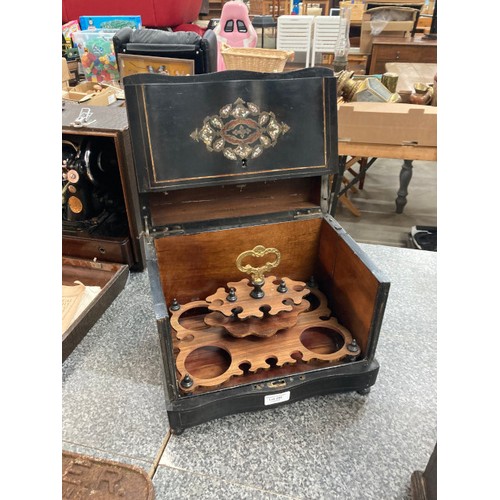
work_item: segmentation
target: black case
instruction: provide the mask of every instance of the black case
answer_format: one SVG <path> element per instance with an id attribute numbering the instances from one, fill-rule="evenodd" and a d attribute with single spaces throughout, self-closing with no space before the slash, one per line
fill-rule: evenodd
<path id="1" fill-rule="evenodd" d="M 336 82 L 332 72 L 325 68 L 312 68 L 286 73 L 267 74 L 241 71 L 230 71 L 187 77 L 142 74 L 123 78 L 144 230 L 147 263 L 159 335 L 169 422 L 174 434 L 188 427 L 232 413 L 264 409 L 315 395 L 343 391 L 367 392 L 375 382 L 379 368 L 375 353 L 390 283 L 329 213 L 332 177 L 338 172 Z M 205 298 L 232 280 L 245 278 L 234 266 L 237 255 L 259 244 L 280 248 L 283 256 L 278 272 L 297 280 L 308 281 L 312 275 L 328 300 L 333 315 L 352 333 L 362 351 L 356 360 L 332 364 L 321 362 L 299 362 L 234 377 L 222 386 L 186 393 L 180 385 L 182 375 L 176 366 L 176 349 L 169 318 L 169 307 L 176 298 L 181 303 Z"/>

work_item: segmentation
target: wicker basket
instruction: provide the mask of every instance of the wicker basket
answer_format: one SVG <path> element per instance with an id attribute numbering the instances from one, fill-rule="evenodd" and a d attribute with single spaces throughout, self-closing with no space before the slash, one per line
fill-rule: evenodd
<path id="1" fill-rule="evenodd" d="M 286 63 L 288 59 L 293 60 L 294 52 L 274 49 L 252 48 L 240 48 L 230 47 L 224 44 L 221 49 L 221 53 L 227 70 L 244 70 L 270 73 L 283 72 Z"/>

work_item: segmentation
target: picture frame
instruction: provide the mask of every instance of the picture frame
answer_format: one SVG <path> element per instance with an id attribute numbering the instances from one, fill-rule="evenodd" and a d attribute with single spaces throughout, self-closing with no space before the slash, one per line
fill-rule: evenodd
<path id="1" fill-rule="evenodd" d="M 194 61 L 189 59 L 183 59 L 143 55 L 123 54 L 120 53 L 118 57 L 118 63 L 121 78 L 131 75 L 141 73 L 155 73 L 166 74 L 172 76 L 185 76 L 194 75 Z"/>

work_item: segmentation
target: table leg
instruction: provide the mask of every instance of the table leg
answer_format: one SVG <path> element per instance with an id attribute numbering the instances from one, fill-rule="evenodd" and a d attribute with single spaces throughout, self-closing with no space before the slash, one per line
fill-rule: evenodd
<path id="1" fill-rule="evenodd" d="M 396 213 L 401 214 L 407 202 L 408 188 L 413 172 L 413 160 L 404 160 L 400 174 L 400 186 L 397 195 L 397 199 L 395 200 L 396 206 Z"/>
<path id="2" fill-rule="evenodd" d="M 347 156 L 340 156 L 339 159 L 339 172 L 333 175 L 330 199 L 331 199 L 331 204 L 329 212 L 332 217 L 334 218 L 338 202 L 339 194 L 345 170 Z"/>

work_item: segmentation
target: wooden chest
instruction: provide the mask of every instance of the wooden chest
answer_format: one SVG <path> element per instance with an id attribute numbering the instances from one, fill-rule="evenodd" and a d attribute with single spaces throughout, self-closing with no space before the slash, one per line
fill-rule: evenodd
<path id="1" fill-rule="evenodd" d="M 64 361 L 125 286 L 130 269 L 143 270 L 145 266 L 144 248 L 139 240 L 138 197 L 134 171 L 131 165 L 132 156 L 125 108 L 117 106 L 98 107 L 66 102 L 62 112 L 63 186 L 62 221 L 62 264 L 63 310 L 62 357 Z M 83 285 L 85 292 L 92 290 L 92 294 L 84 298 L 76 293 Z M 78 122 L 85 110 L 89 111 L 87 122 Z"/>
<path id="2" fill-rule="evenodd" d="M 390 283 L 329 213 L 331 176 L 338 171 L 336 95 L 336 81 L 330 69 L 312 68 L 289 73 L 268 74 L 232 71 L 186 77 L 168 77 L 161 75 L 136 75 L 124 78 L 127 107 L 140 200 L 148 268 L 164 372 L 164 384 L 169 422 L 174 434 L 187 428 L 231 413 L 265 409 L 315 395 L 341 391 L 368 392 L 376 379 L 379 367 L 375 353 Z"/>

